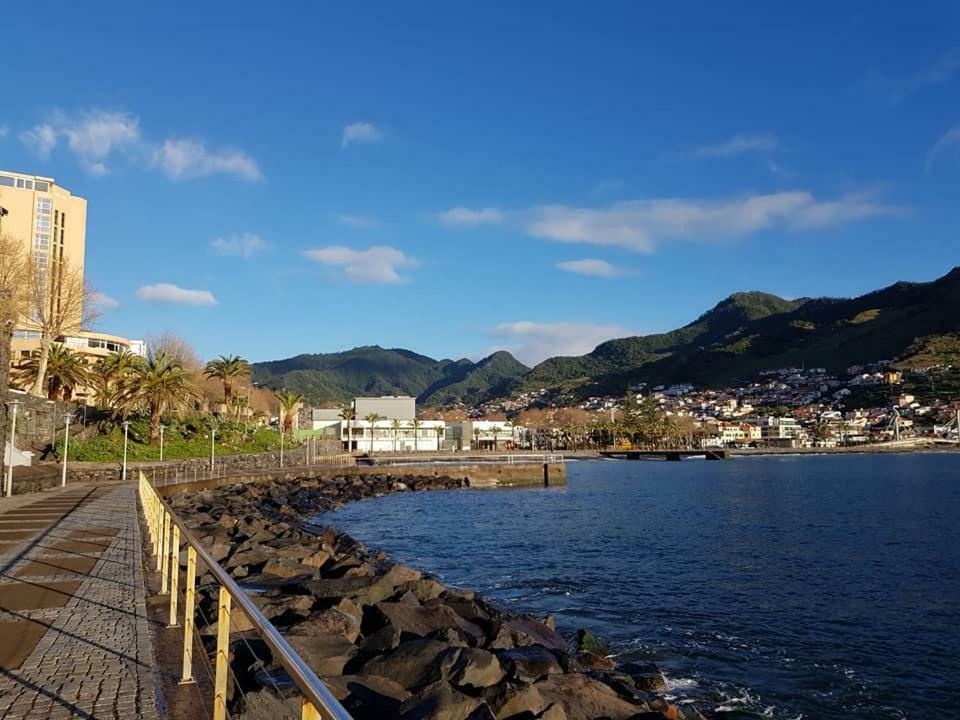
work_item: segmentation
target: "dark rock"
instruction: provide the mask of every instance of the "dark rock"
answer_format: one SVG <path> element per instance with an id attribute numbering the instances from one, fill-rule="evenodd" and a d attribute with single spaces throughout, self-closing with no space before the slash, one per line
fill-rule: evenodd
<path id="1" fill-rule="evenodd" d="M 297 633 L 303 635 L 310 635 L 314 634 L 345 637 L 351 643 L 355 642 L 360 633 L 360 624 L 357 619 L 335 608 L 330 608 L 309 615 L 307 619 L 297 625 Z M 312 598 L 308 596 L 301 596 L 306 598 L 312 602 Z"/>
<path id="2" fill-rule="evenodd" d="M 512 616 L 504 619 L 503 623 L 510 631 L 514 644 L 518 647 L 532 645 L 540 645 L 549 649 L 568 650 L 567 642 L 557 633 L 535 618 L 519 616 Z"/>
<path id="3" fill-rule="evenodd" d="M 366 662 L 359 671 L 360 675 L 386 677 L 397 682 L 408 690 L 415 690 L 429 684 L 445 678 L 449 671 L 451 663 L 442 661 L 444 655 L 450 649 L 446 644 L 432 640 L 424 639 L 405 642 L 386 654 L 374 657 Z"/>
<path id="4" fill-rule="evenodd" d="M 402 637 L 410 636 L 425 637 L 436 630 L 454 629 L 469 637 L 476 639 L 483 636 L 482 629 L 466 621 L 445 605 L 431 607 L 398 603 L 382 602 L 366 609 L 362 626 L 365 632 L 391 625 L 399 630 Z"/>
<path id="5" fill-rule="evenodd" d="M 522 682 L 531 683 L 547 676 L 562 673 L 562 669 L 555 655 L 547 649 L 541 646 L 526 646 L 499 652 L 498 656 L 501 662 L 508 670 L 510 677 Z"/>
<path id="6" fill-rule="evenodd" d="M 630 662 L 621 666 L 620 671 L 628 675 L 632 678 L 637 689 L 642 691 L 654 693 L 664 693 L 667 689 L 667 682 L 665 677 L 658 667 L 652 663 Z"/>
<path id="7" fill-rule="evenodd" d="M 583 629 L 577 630 L 576 643 L 576 649 L 582 653 L 586 653 L 598 656 L 604 656 L 608 654 L 608 650 L 589 630 Z"/>
<path id="8" fill-rule="evenodd" d="M 398 714 L 401 704 L 410 697 L 411 693 L 395 682 L 387 678 L 372 676 L 344 675 L 322 678 L 326 686 L 356 720 L 380 720 L 385 717 L 394 717 Z"/>
<path id="9" fill-rule="evenodd" d="M 323 635 L 308 635 L 292 634 L 285 637 L 287 641 L 313 671 L 319 675 L 339 675 L 343 673 L 346 666 L 357 653 L 357 649 L 350 641 L 343 637 Z"/>
<path id="10" fill-rule="evenodd" d="M 497 720 L 503 720 L 528 713 L 532 716 L 540 713 L 544 707 L 544 702 L 535 685 L 512 685 L 503 683 L 487 689 L 483 694 L 483 699 L 493 712 Z"/>
<path id="11" fill-rule="evenodd" d="M 481 701 L 458 692 L 447 683 L 440 681 L 424 688 L 401 705 L 400 712 L 400 720 L 466 720 L 480 705 Z"/>
<path id="12" fill-rule="evenodd" d="M 485 650 L 474 648 L 460 648 L 447 651 L 454 654 L 456 659 L 453 663 L 450 673 L 450 683 L 459 689 L 477 690 L 489 687 L 496 684 L 502 680 L 505 673 L 497 656 Z"/>
<path id="13" fill-rule="evenodd" d="M 638 705 L 624 700 L 605 684 L 581 674 L 552 675 L 535 685 L 545 702 L 562 706 L 569 720 L 593 720 L 604 716 L 613 720 L 626 720 L 637 713 L 649 709 L 644 705 Z"/>
<path id="14" fill-rule="evenodd" d="M 601 670 L 612 670 L 616 668 L 616 662 L 612 659 L 607 657 L 595 655 L 587 652 L 583 652 L 577 655 L 577 660 L 579 664 L 585 668 L 589 668 Z"/>

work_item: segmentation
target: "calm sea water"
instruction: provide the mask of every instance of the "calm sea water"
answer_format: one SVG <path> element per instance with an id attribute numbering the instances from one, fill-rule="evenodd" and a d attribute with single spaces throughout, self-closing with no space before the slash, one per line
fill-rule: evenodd
<path id="1" fill-rule="evenodd" d="M 433 573 L 451 585 L 474 589 L 515 610 L 554 615 L 563 632 L 587 626 L 625 658 L 650 658 L 665 668 L 677 698 L 713 698 L 727 707 L 763 711 L 777 718 L 960 718 L 960 455 L 841 456 L 738 458 L 725 462 L 685 461 L 680 463 L 612 461 L 569 462 L 566 488 L 460 491 L 395 495 L 357 503 L 322 518 L 397 560 Z"/>

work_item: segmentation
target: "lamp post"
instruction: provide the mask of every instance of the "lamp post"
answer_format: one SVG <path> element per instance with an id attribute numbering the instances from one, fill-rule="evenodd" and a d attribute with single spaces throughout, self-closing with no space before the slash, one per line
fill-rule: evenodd
<path id="1" fill-rule="evenodd" d="M 161 424 L 159 426 L 160 438 L 159 459 L 162 463 L 163 459 L 164 441 L 164 437 L 165 425 Z"/>
<path id="2" fill-rule="evenodd" d="M 129 421 L 124 420 L 122 424 L 124 432 L 123 459 L 122 473 L 121 480 L 126 481 L 127 477 L 127 460 L 128 438 Z"/>
<path id="3" fill-rule="evenodd" d="M 280 445 L 279 466 L 282 470 L 283 467 L 284 451 L 284 433 L 281 425 L 280 432 Z"/>
<path id="4" fill-rule="evenodd" d="M 211 474 L 213 473 L 215 460 L 215 435 L 216 431 L 215 428 L 211 428 L 211 439 L 210 462 L 210 468 Z"/>
<path id="5" fill-rule="evenodd" d="M 15 448 L 17 411 L 22 402 L 14 400 L 6 404 L 11 411 L 11 418 L 9 440 L 9 456 L 7 459 L 7 472 L 5 492 L 6 497 L 12 496 L 13 478 L 13 451 Z M 4 448 L 5 453 L 7 448 Z"/>
<path id="6" fill-rule="evenodd" d="M 73 413 L 67 412 L 64 417 L 65 426 L 65 438 L 63 454 L 61 480 L 61 486 L 65 488 L 67 479 L 67 467 L 69 447 L 69 431 Z"/>

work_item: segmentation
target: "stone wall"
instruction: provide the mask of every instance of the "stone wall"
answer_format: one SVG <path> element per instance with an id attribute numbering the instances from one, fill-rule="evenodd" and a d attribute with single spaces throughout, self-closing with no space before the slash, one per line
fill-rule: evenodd
<path id="1" fill-rule="evenodd" d="M 74 405 L 35 397 L 27 393 L 13 391 L 8 389 L 3 396 L 6 402 L 17 401 L 21 403 L 17 412 L 16 432 L 17 436 L 15 446 L 21 449 L 31 449 L 35 451 L 44 451 L 53 441 L 55 431 L 62 434 L 64 414 L 74 409 Z"/>

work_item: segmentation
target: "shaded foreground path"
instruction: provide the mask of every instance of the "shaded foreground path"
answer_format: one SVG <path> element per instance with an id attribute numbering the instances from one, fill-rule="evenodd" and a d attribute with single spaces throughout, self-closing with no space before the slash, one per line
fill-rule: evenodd
<path id="1" fill-rule="evenodd" d="M 158 718 L 157 697 L 152 641 L 145 606 L 140 534 L 135 483 L 104 486 L 82 485 L 0 500 L 0 718 Z"/>

